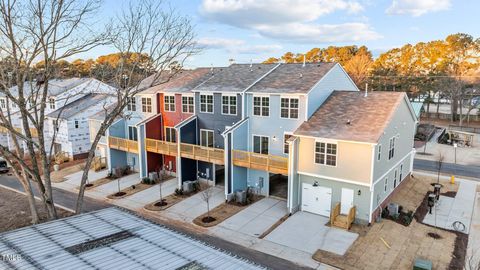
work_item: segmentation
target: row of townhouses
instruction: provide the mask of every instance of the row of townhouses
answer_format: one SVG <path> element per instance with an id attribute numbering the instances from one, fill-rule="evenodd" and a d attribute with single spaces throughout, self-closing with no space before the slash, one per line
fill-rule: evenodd
<path id="1" fill-rule="evenodd" d="M 47 152 L 51 149 L 56 153 L 63 152 L 69 157 L 74 159 L 83 157 L 90 147 L 90 138 L 88 120 L 92 115 L 104 110 L 104 108 L 115 101 L 116 93 L 116 89 L 104 83 L 92 78 L 71 78 L 67 79 L 55 79 L 48 81 L 49 86 L 48 91 L 47 102 L 45 109 L 44 133 Z M 18 106 L 3 93 L 0 93 L 0 108 L 4 114 L 10 113 L 12 126 L 19 132 L 24 133 L 21 117 Z M 41 102 L 35 99 L 42 90 L 43 82 L 37 82 L 25 84 L 23 92 L 27 103 L 27 108 L 33 112 Z M 0 144 L 9 147 L 9 149 L 14 149 L 14 144 L 10 135 L 6 129 L 0 129 Z M 13 96 L 18 97 L 18 92 L 17 85 L 9 89 L 9 93 Z M 33 136 L 37 138 L 38 132 L 30 122 L 30 131 Z M 54 140 L 54 145 L 49 144 Z M 55 133 L 55 140 L 52 139 Z M 24 147 L 24 143 L 19 147 Z"/>
<path id="2" fill-rule="evenodd" d="M 250 189 L 265 196 L 276 196 L 286 199 L 289 212 L 306 211 L 329 217 L 334 205 L 340 202 L 342 214 L 346 214 L 355 205 L 357 222 L 370 223 L 412 170 L 414 151 L 413 142 L 417 119 L 405 92 L 360 92 L 343 68 L 337 63 L 283 64 L 236 64 L 221 68 L 200 68 L 193 70 L 182 70 L 166 83 L 146 89 L 130 99 L 125 114 L 110 127 L 98 145 L 97 154 L 107 159 L 109 170 L 129 165 L 142 178 L 162 168 L 177 176 L 179 189 L 185 181 L 200 179 L 211 181 L 215 185 L 224 186 L 226 200 L 230 200 L 236 191 Z M 89 118 L 89 133 L 95 135 L 104 113 L 100 111 Z"/>

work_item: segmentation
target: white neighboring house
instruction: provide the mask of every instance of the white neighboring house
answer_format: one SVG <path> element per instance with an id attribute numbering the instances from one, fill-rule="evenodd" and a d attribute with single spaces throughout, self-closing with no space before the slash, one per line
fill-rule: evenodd
<path id="1" fill-rule="evenodd" d="M 45 123 L 45 137 L 51 142 L 55 132 L 57 130 L 53 149 L 55 153 L 62 151 L 67 153 L 70 158 L 77 159 L 86 157 L 91 146 L 90 137 L 89 121 L 88 120 L 91 116 L 103 111 L 111 104 L 115 102 L 116 98 L 114 95 L 98 94 L 88 94 L 77 100 L 47 115 Z"/>
<path id="2" fill-rule="evenodd" d="M 53 79 L 49 81 L 47 103 L 45 109 L 45 116 L 91 93 L 100 94 L 116 94 L 116 88 L 113 87 L 98 80 L 93 78 L 70 78 L 66 79 Z M 22 122 L 18 108 L 13 102 L 9 101 L 5 94 L 0 93 L 0 109 L 5 113 L 7 112 L 7 108 L 9 108 L 13 126 L 22 131 Z M 24 94 L 27 98 L 27 107 L 33 110 L 32 105 L 32 97 L 44 84 L 40 82 L 36 83 L 28 83 L 24 85 Z M 9 149 L 13 149 L 14 145 L 8 133 L 4 130 L 0 128 L 0 145 L 8 145 Z M 9 91 L 14 96 L 18 96 L 17 91 L 17 86 L 12 86 Z"/>

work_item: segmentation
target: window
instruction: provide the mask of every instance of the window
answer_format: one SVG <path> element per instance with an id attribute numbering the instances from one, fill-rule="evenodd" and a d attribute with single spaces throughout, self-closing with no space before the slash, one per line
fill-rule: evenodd
<path id="1" fill-rule="evenodd" d="M 269 137 L 264 136 L 260 136 L 254 135 L 253 138 L 253 150 L 255 153 L 264 154 L 268 154 L 269 152 Z"/>
<path id="2" fill-rule="evenodd" d="M 52 124 L 53 124 L 54 131 L 58 131 L 59 129 L 59 125 L 58 120 L 52 120 Z"/>
<path id="3" fill-rule="evenodd" d="M 397 182 L 397 173 L 398 173 L 396 169 L 394 172 L 394 179 L 393 188 L 396 188 Z"/>
<path id="4" fill-rule="evenodd" d="M 236 115 L 237 113 L 237 97 L 235 96 L 222 96 L 222 114 L 232 115 Z"/>
<path id="5" fill-rule="evenodd" d="M 75 128 L 78 129 L 79 127 L 79 121 L 77 120 L 75 120 L 74 123 Z"/>
<path id="6" fill-rule="evenodd" d="M 6 107 L 6 100 L 4 99 L 0 99 L 0 107 L 3 109 L 7 108 Z"/>
<path id="7" fill-rule="evenodd" d="M 130 111 L 136 111 L 136 101 L 135 97 L 128 97 L 127 100 L 127 110 Z"/>
<path id="8" fill-rule="evenodd" d="M 137 133 L 137 128 L 133 126 L 129 126 L 128 128 L 129 134 L 128 133 L 129 137 L 129 140 L 137 141 L 138 140 Z"/>
<path id="9" fill-rule="evenodd" d="M 208 95 L 202 94 L 204 95 L 200 95 L 200 112 L 205 113 L 213 113 L 213 95 Z"/>
<path id="10" fill-rule="evenodd" d="M 152 109 L 151 98 L 142 98 L 142 112 L 147 113 L 151 113 L 152 111 Z"/>
<path id="11" fill-rule="evenodd" d="M 292 137 L 292 135 L 290 134 L 284 134 L 284 153 L 287 154 L 289 153 L 289 144 L 287 142 L 290 137 Z"/>
<path id="12" fill-rule="evenodd" d="M 176 132 L 175 128 L 170 127 L 166 127 L 165 130 L 165 141 L 172 142 L 176 142 Z"/>
<path id="13" fill-rule="evenodd" d="M 182 96 L 182 112 L 185 113 L 194 113 L 194 97 L 192 96 Z"/>
<path id="14" fill-rule="evenodd" d="M 380 161 L 381 159 L 381 148 L 382 148 L 381 144 L 378 145 L 377 160 Z"/>
<path id="15" fill-rule="evenodd" d="M 389 160 L 393 158 L 394 157 L 395 145 L 395 139 L 397 138 L 393 137 L 390 139 L 389 146 Z"/>
<path id="16" fill-rule="evenodd" d="M 55 109 L 55 99 L 53 98 L 49 98 L 49 108 L 51 109 Z"/>
<path id="17" fill-rule="evenodd" d="M 253 114 L 257 116 L 269 116 L 269 97 L 254 97 L 253 108 Z"/>
<path id="18" fill-rule="evenodd" d="M 297 98 L 281 98 L 281 118 L 284 118 L 297 119 L 298 117 L 299 99 Z"/>
<path id="19" fill-rule="evenodd" d="M 337 146 L 336 144 L 326 143 L 320 142 L 316 142 L 315 149 L 315 163 L 320 164 L 332 166 L 336 166 Z"/>
<path id="20" fill-rule="evenodd" d="M 200 130 L 200 145 L 206 147 L 214 147 L 214 134 L 213 130 L 202 130 L 204 129 Z"/>
<path id="21" fill-rule="evenodd" d="M 171 95 L 173 96 L 164 96 L 164 110 L 167 111 L 174 112 L 175 110 L 175 96 Z"/>
<path id="22" fill-rule="evenodd" d="M 403 164 L 400 165 L 399 179 L 400 183 L 403 179 Z"/>
<path id="23" fill-rule="evenodd" d="M 384 185 L 384 192 L 387 192 L 388 186 L 388 178 L 385 178 Z"/>

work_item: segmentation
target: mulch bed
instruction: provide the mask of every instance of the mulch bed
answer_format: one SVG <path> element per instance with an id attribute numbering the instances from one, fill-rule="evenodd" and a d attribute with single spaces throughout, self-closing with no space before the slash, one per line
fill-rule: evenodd
<path id="1" fill-rule="evenodd" d="M 122 190 L 113 194 L 107 196 L 108 199 L 121 199 L 147 189 L 152 187 L 155 185 L 150 185 L 141 183 L 137 183 Z"/>
<path id="2" fill-rule="evenodd" d="M 12 230 L 31 225 L 31 221 L 30 210 L 28 203 L 27 197 L 25 195 L 15 192 L 6 189 L 0 188 L 0 211 L 1 215 L 0 222 L 0 233 L 3 232 Z M 45 209 L 40 201 L 37 201 L 37 210 L 40 218 L 40 222 L 43 222 L 47 221 L 47 214 Z M 62 209 L 57 208 L 57 213 L 59 218 L 61 218 L 73 215 L 73 213 L 67 211 Z"/>
<path id="3" fill-rule="evenodd" d="M 288 214 L 284 216 L 274 224 L 267 230 L 259 236 L 259 239 L 263 239 L 265 237 L 279 226 L 288 219 L 290 215 Z"/>
<path id="4" fill-rule="evenodd" d="M 236 214 L 247 207 L 263 198 L 263 196 L 253 196 L 252 201 L 248 204 L 243 205 L 235 202 L 224 203 L 210 210 L 210 217 L 213 217 L 213 219 L 207 220 L 208 216 L 206 212 L 193 220 L 194 224 L 204 227 L 212 227 L 220 223 Z"/>
<path id="5" fill-rule="evenodd" d="M 165 210 L 183 200 L 197 193 L 198 192 L 191 192 L 193 193 L 185 194 L 173 194 L 163 197 L 163 204 L 166 204 L 164 205 L 159 205 L 160 200 L 158 200 L 145 206 L 144 209 L 151 211 L 161 211 Z"/>

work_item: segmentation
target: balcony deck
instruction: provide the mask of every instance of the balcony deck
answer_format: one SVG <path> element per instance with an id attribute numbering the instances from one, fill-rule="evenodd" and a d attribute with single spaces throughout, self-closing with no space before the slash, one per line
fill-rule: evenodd
<path id="1" fill-rule="evenodd" d="M 201 145 L 196 145 L 184 143 L 180 143 L 180 152 L 182 157 L 208 162 L 220 165 L 224 165 L 224 150 L 216 148 L 200 146 Z"/>
<path id="2" fill-rule="evenodd" d="M 250 168 L 253 169 L 267 171 L 272 173 L 276 173 L 286 175 L 288 174 L 288 158 L 279 156 L 261 154 L 239 150 L 232 150 L 233 160 L 233 164 L 237 166 Z"/>
<path id="3" fill-rule="evenodd" d="M 128 152 L 137 154 L 139 153 L 138 148 L 138 142 L 136 141 L 111 136 L 109 137 L 108 138 L 108 143 L 109 147 L 115 149 Z"/>
<path id="4" fill-rule="evenodd" d="M 146 138 L 146 151 L 155 153 L 168 155 L 171 156 L 177 156 L 178 144 L 173 142 L 164 141 Z"/>

